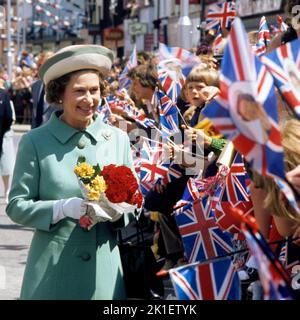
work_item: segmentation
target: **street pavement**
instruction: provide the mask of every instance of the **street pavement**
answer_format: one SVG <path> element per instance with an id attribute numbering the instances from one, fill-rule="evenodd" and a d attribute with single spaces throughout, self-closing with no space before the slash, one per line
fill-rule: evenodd
<path id="1" fill-rule="evenodd" d="M 6 203 L 5 201 L 2 181 L 0 178 L 0 255 L 0 300 L 15 300 L 19 298 L 21 285 L 25 266 L 29 247 L 33 234 L 33 230 L 16 224 L 9 219 L 5 212 Z M 17 146 L 23 133 L 29 130 L 29 126 L 23 125 L 14 125 L 14 140 L 15 150 L 17 150 Z"/>

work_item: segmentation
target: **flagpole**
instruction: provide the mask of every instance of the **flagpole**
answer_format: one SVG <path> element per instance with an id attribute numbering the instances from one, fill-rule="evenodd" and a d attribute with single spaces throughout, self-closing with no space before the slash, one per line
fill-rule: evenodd
<path id="1" fill-rule="evenodd" d="M 11 0 L 7 0 L 7 70 L 10 82 L 11 80 L 12 82 L 12 60 L 11 41 Z"/>
<path id="2" fill-rule="evenodd" d="M 184 150 L 179 150 L 185 153 L 193 156 L 199 159 L 205 159 L 205 156 L 200 156 L 194 153 Z M 147 138 L 143 136 L 142 139 L 148 140 L 148 141 L 157 143 L 157 141 L 152 139 Z M 172 142 L 174 147 L 179 147 L 175 144 L 170 139 L 170 142 Z M 166 143 L 160 142 L 164 145 L 168 145 Z"/>
<path id="3" fill-rule="evenodd" d="M 173 105 L 175 106 L 177 110 L 179 115 L 181 118 L 183 122 L 186 127 L 189 127 L 180 110 L 176 104 Z"/>
<path id="4" fill-rule="evenodd" d="M 111 115 L 112 113 L 112 112 L 108 102 L 106 98 L 106 97 L 103 98 L 105 102 L 105 104 L 107 107 Z"/>
<path id="5" fill-rule="evenodd" d="M 182 115 L 180 110 L 176 104 L 176 103 L 173 102 L 167 94 L 163 91 L 163 92 L 172 102 L 178 112 L 178 113 L 180 116 L 184 124 L 188 127 L 189 127 Z M 161 107 L 162 105 L 161 98 L 159 95 L 159 101 Z M 159 89 L 157 86 L 155 90 L 156 92 L 159 91 Z"/>

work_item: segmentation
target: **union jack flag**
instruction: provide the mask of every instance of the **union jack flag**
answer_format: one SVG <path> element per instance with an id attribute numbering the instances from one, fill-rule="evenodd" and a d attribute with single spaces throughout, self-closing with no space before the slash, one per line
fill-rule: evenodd
<path id="1" fill-rule="evenodd" d="M 167 181 L 168 170 L 170 163 L 168 163 L 165 153 L 163 149 L 163 144 L 160 142 L 149 141 L 145 139 L 143 141 L 143 146 L 141 150 L 141 154 L 140 173 L 141 182 L 153 187 L 159 180 Z"/>
<path id="2" fill-rule="evenodd" d="M 279 29 L 280 32 L 284 32 L 288 30 L 288 25 L 284 22 L 283 18 L 279 15 L 277 15 L 277 18 L 276 18 Z"/>
<path id="3" fill-rule="evenodd" d="M 155 128 L 156 126 L 155 120 L 147 118 L 146 116 L 137 109 L 130 105 L 131 104 L 126 103 L 124 106 L 124 111 L 125 111 L 127 116 L 144 127 L 147 128 Z"/>
<path id="4" fill-rule="evenodd" d="M 249 193 L 246 187 L 246 183 L 247 175 L 244 165 L 243 158 L 238 152 L 234 160 L 232 165 L 230 168 L 229 173 L 226 178 L 225 183 L 223 187 L 222 201 L 228 201 L 232 203 L 236 203 L 240 201 L 249 201 Z"/>
<path id="5" fill-rule="evenodd" d="M 288 103 L 289 106 L 297 117 L 300 120 L 300 39 L 296 39 L 281 46 L 277 49 L 269 53 L 262 57 L 262 61 L 266 66 L 273 76 L 275 84 L 279 89 L 282 93 Z"/>
<path id="6" fill-rule="evenodd" d="M 181 200 L 180 200 L 175 204 L 174 209 L 176 214 L 182 213 L 184 209 L 184 206 L 198 199 L 202 199 L 202 198 L 207 196 L 211 196 L 212 210 L 214 210 L 215 204 L 220 200 L 216 195 L 217 190 L 220 186 L 224 184 L 224 180 L 228 173 L 228 168 L 222 166 L 219 171 L 215 176 L 208 177 L 204 179 L 202 177 L 202 173 L 195 177 L 189 179 Z"/>
<path id="7" fill-rule="evenodd" d="M 156 90 L 156 94 L 158 102 L 158 106 L 160 115 L 160 124 L 162 132 L 163 137 L 166 137 L 171 136 L 179 132 L 179 129 L 178 124 L 179 126 L 178 117 L 178 108 L 166 94 L 160 90 Z"/>
<path id="8" fill-rule="evenodd" d="M 100 117 L 100 118 L 103 122 L 108 123 L 108 119 L 111 113 L 111 111 L 109 107 L 108 103 L 106 103 L 103 105 L 98 106 L 98 113 Z"/>
<path id="9" fill-rule="evenodd" d="M 244 223 L 241 226 L 243 232 L 246 238 L 248 246 L 253 256 L 258 267 L 258 271 L 260 279 L 264 292 L 264 296 L 265 300 L 290 300 L 294 299 L 294 295 L 292 290 L 289 284 L 289 277 L 288 275 L 278 260 L 274 255 L 268 244 L 259 232 L 248 225 Z"/>
<path id="10" fill-rule="evenodd" d="M 170 276 L 176 295 L 179 300 L 241 300 L 241 291 L 239 279 L 236 271 L 230 259 L 216 261 L 206 264 L 194 264 L 170 270 Z"/>
<path id="11" fill-rule="evenodd" d="M 197 176 L 197 177 L 188 179 L 187 185 L 183 194 L 182 199 L 177 202 L 174 207 L 174 210 L 175 208 L 177 214 L 182 213 L 182 210 L 184 206 L 196 200 L 201 198 L 200 190 L 202 190 L 205 184 L 201 176 Z"/>
<path id="12" fill-rule="evenodd" d="M 160 43 L 159 46 L 159 50 L 157 55 L 158 59 L 160 62 L 165 60 L 176 59 L 179 61 L 182 71 L 183 77 L 187 77 L 192 68 L 200 64 L 201 64 L 201 62 L 200 58 L 193 53 L 185 49 L 178 47 L 169 47 L 162 43 Z"/>
<path id="13" fill-rule="evenodd" d="M 215 210 L 215 215 L 216 221 L 219 227 L 224 231 L 235 233 L 240 233 L 241 231 L 240 227 L 241 221 L 238 216 L 234 214 L 236 209 L 241 210 L 244 216 L 253 215 L 254 213 L 253 208 L 253 204 L 251 200 L 249 192 L 246 187 L 246 183 L 247 175 L 241 155 L 237 153 L 234 161 L 226 178 L 225 183 L 221 188 L 222 190 L 220 191 L 219 200 L 216 205 Z"/>
<path id="14" fill-rule="evenodd" d="M 130 70 L 138 65 L 137 62 L 137 54 L 136 47 L 135 45 L 132 53 L 124 69 L 120 75 L 119 78 L 119 82 L 120 88 L 124 88 L 127 89 L 129 88 L 131 84 L 131 80 L 127 77 L 127 75 L 129 71 Z"/>
<path id="15" fill-rule="evenodd" d="M 181 64 L 180 60 L 176 58 L 171 58 L 173 59 L 164 60 L 160 62 L 157 66 L 158 76 L 163 89 L 170 98 L 175 104 L 180 93 L 182 87 L 185 81 L 185 78 L 182 73 Z"/>
<path id="16" fill-rule="evenodd" d="M 219 25 L 223 28 L 231 28 L 232 23 L 235 18 L 236 14 L 235 3 L 236 2 L 230 1 L 226 2 L 222 2 L 210 5 L 206 17 L 206 28 L 207 30 L 212 29 L 217 29 Z"/>
<path id="17" fill-rule="evenodd" d="M 112 112 L 117 112 L 119 111 L 124 112 L 126 102 L 122 99 L 120 97 L 111 95 L 111 97 L 110 95 L 107 101 L 109 106 L 109 107 Z"/>
<path id="18" fill-rule="evenodd" d="M 258 39 L 259 37 L 259 42 L 264 42 L 266 46 L 267 45 L 271 42 L 270 33 L 270 32 L 265 16 L 262 16 L 261 20 L 260 21 L 259 28 L 259 32 Z"/>
<path id="19" fill-rule="evenodd" d="M 260 56 L 266 52 L 267 46 L 270 42 L 271 40 L 270 36 L 270 32 L 265 16 L 263 16 L 260 21 L 258 38 L 258 42 L 256 45 L 254 50 L 257 56 Z"/>
<path id="20" fill-rule="evenodd" d="M 215 38 L 212 46 L 213 52 L 214 55 L 218 55 L 220 54 L 220 50 L 222 47 L 223 39 L 220 25 L 219 25 L 216 35 L 216 37 Z"/>
<path id="21" fill-rule="evenodd" d="M 183 176 L 184 169 L 180 168 L 180 167 L 176 162 L 172 161 L 169 165 L 168 167 L 167 178 L 167 183 L 169 183 Z"/>
<path id="22" fill-rule="evenodd" d="M 263 42 L 260 42 L 256 43 L 256 45 L 253 45 L 252 48 L 254 53 L 259 57 L 263 55 L 266 51 L 266 47 L 264 43 Z"/>
<path id="23" fill-rule="evenodd" d="M 248 38 L 244 28 L 240 19 L 237 18 L 234 25 L 231 30 L 228 42 L 226 46 L 222 64 L 222 69 L 220 79 L 220 83 L 221 93 L 204 111 L 205 116 L 212 119 L 218 129 L 228 138 L 233 141 L 235 147 L 258 172 L 264 175 L 271 174 L 284 177 L 283 156 L 283 150 L 281 144 L 281 138 L 278 125 L 275 90 L 273 84 L 273 80 L 271 76 L 253 53 L 248 43 Z M 239 99 L 244 96 L 254 100 L 257 109 L 254 117 L 249 116 L 248 112 L 252 112 L 253 104 L 245 108 L 241 104 Z M 258 112 L 262 115 L 257 117 Z"/>
<path id="24" fill-rule="evenodd" d="M 271 176 L 279 186 L 298 214 L 300 211 L 297 205 L 292 191 L 289 186 L 285 181 L 285 176 L 283 160 L 283 149 L 281 143 L 281 136 L 278 124 L 278 120 L 275 91 L 271 74 L 267 70 L 267 69 L 253 53 L 248 43 L 248 36 L 241 21 L 238 17 L 230 33 L 228 43 L 225 49 L 220 79 L 220 85 L 221 93 L 203 112 L 205 116 L 212 119 L 216 126 L 226 137 L 232 141 L 236 149 L 245 157 L 249 164 L 261 174 Z M 242 103 L 240 99 L 245 99 L 249 102 Z M 266 61 L 263 56 L 263 61 Z"/>
<path id="25" fill-rule="evenodd" d="M 202 199 L 198 199 L 184 207 L 183 212 L 179 214 L 175 213 L 175 218 L 180 232 L 187 257 L 190 262 L 202 261 L 222 255 L 232 251 L 232 244 L 229 237 L 219 229 L 214 219 L 211 202 L 208 196 Z"/>

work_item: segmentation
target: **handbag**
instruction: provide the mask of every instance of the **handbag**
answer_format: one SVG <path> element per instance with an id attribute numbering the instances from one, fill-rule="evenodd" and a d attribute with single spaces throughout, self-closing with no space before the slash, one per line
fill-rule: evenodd
<path id="1" fill-rule="evenodd" d="M 138 220 L 136 220 L 136 229 L 137 243 L 135 244 L 129 242 L 123 241 L 121 232 L 119 229 L 119 249 L 123 268 L 124 280 L 128 300 L 129 299 L 142 299 L 151 300 L 155 299 L 159 300 L 162 299 L 164 292 L 164 288 L 162 279 L 157 277 L 156 274 L 160 268 L 156 261 L 155 257 L 149 245 L 146 244 L 144 239 L 143 232 Z"/>

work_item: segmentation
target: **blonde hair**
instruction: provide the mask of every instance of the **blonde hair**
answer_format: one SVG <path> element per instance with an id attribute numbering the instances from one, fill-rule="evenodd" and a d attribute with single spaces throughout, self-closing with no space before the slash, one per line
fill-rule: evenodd
<path id="1" fill-rule="evenodd" d="M 293 119 L 287 119 L 282 125 L 282 143 L 284 151 L 284 156 L 285 172 L 292 170 L 300 164 L 300 121 Z M 300 216 L 296 213 L 292 207 L 281 200 L 280 191 L 278 187 L 273 180 L 269 178 L 265 178 L 264 181 L 265 188 L 268 194 L 265 200 L 264 207 L 275 215 L 287 218 L 294 222 L 300 223 Z"/>
<path id="2" fill-rule="evenodd" d="M 202 82 L 206 84 L 204 85 L 210 86 L 214 86 L 218 88 L 219 88 L 219 72 L 213 69 L 207 68 L 209 67 L 204 67 L 200 65 L 192 69 L 185 81 L 180 94 L 182 99 L 186 102 L 188 102 L 187 94 L 186 92 L 188 83 L 193 82 Z"/>
<path id="3" fill-rule="evenodd" d="M 219 87 L 219 72 L 213 69 L 201 67 L 196 67 L 192 69 L 185 82 L 185 86 L 186 85 L 190 82 L 202 82 L 206 84 L 208 86 L 212 86 Z"/>

